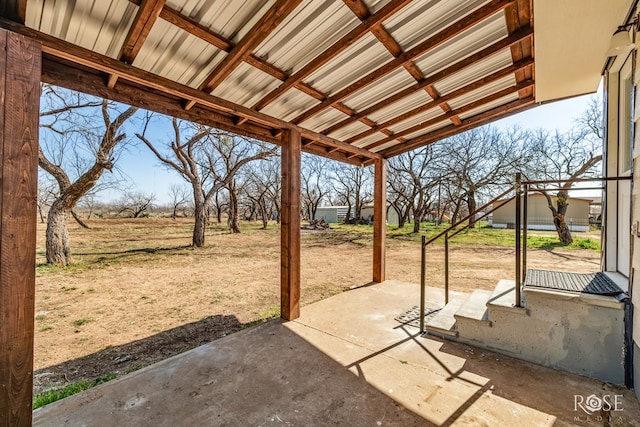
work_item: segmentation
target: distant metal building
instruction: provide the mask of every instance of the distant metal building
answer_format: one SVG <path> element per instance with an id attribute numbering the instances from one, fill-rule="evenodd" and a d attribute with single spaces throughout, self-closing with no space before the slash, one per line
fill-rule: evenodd
<path id="1" fill-rule="evenodd" d="M 547 199 L 541 194 L 530 194 L 528 197 L 527 219 L 528 229 L 537 230 L 555 230 L 552 214 L 548 207 Z M 584 232 L 589 231 L 589 212 L 591 200 L 587 199 L 573 198 L 568 198 L 569 205 L 565 216 L 566 222 L 571 231 Z M 506 201 L 495 202 L 502 205 L 493 212 L 492 228 L 513 228 L 515 224 L 515 200 Z M 555 197 L 552 198 L 555 203 Z"/>
<path id="2" fill-rule="evenodd" d="M 317 208 L 314 219 L 323 219 L 329 223 L 336 223 L 343 222 L 347 214 L 348 210 L 348 206 L 323 206 Z"/>

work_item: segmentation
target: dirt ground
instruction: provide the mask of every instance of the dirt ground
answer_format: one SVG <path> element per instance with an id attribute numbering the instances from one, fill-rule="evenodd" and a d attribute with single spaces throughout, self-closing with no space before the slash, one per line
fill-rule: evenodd
<path id="1" fill-rule="evenodd" d="M 39 225 L 36 288 L 35 366 L 34 387 L 36 391 L 83 379 L 93 379 L 109 373 L 127 373 L 259 322 L 279 315 L 279 266 L 280 256 L 278 224 L 271 224 L 267 230 L 260 230 L 258 224 L 242 224 L 243 234 L 232 235 L 221 226 L 210 226 L 206 248 L 194 249 L 190 247 L 192 219 L 145 219 L 96 219 L 87 221 L 91 229 L 82 229 L 74 223 L 70 225 L 74 263 L 65 268 L 44 265 L 44 224 Z M 302 283 L 301 298 L 304 305 L 370 282 L 372 270 L 372 244 L 370 236 L 329 230 L 325 231 L 302 231 Z M 500 278 L 514 278 L 514 248 L 486 245 L 455 244 L 451 246 L 451 289 L 470 292 L 475 289 L 492 289 Z M 529 268 L 591 272 L 599 270 L 600 255 L 592 250 L 555 249 L 551 250 L 528 250 Z M 420 279 L 420 245 L 413 240 L 389 238 L 387 242 L 387 278 L 418 284 Z M 443 246 L 435 246 L 428 251 L 428 286 L 443 287 Z"/>

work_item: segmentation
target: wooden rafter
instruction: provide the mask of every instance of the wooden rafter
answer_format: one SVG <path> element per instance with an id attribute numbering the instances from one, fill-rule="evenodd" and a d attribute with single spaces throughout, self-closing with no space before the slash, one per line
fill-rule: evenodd
<path id="1" fill-rule="evenodd" d="M 253 122 L 277 129 L 297 129 L 304 138 L 311 139 L 332 148 L 339 148 L 345 152 L 368 158 L 378 158 L 378 155 L 315 132 L 297 126 L 277 118 L 264 114 L 215 96 L 206 94 L 201 91 L 124 63 L 92 51 L 7 20 L 0 18 L 0 27 L 24 35 L 38 41 L 42 44 L 42 51 L 54 57 L 109 74 L 117 74 L 122 78 L 142 87 L 197 102 L 214 110 L 233 115 L 245 117 Z"/>
<path id="2" fill-rule="evenodd" d="M 534 83 L 533 81 L 524 81 L 508 88 L 506 88 L 487 96 L 439 116 L 413 126 L 400 132 L 391 135 L 383 139 L 367 145 L 365 148 L 369 150 L 378 147 L 398 138 L 407 136 L 446 120 L 454 116 L 458 116 L 509 95 L 520 91 L 524 89 L 532 87 Z M 463 123 L 457 124 L 453 124 L 457 126 Z"/>
<path id="3" fill-rule="evenodd" d="M 406 62 L 410 61 L 442 44 L 465 31 L 511 4 L 515 0 L 494 0 L 488 4 L 472 12 L 463 18 L 446 28 L 369 74 L 354 82 L 345 88 L 332 95 L 326 100 L 296 117 L 291 122 L 296 124 L 300 123 L 321 112 L 338 102 L 353 94 L 403 66 Z"/>
<path id="4" fill-rule="evenodd" d="M 7 19 L 23 24 L 25 23 L 26 15 L 26 10 L 27 0 L 2 0 L 0 3 L 0 16 Z"/>
<path id="5" fill-rule="evenodd" d="M 511 65 L 479 79 L 448 93 L 440 98 L 414 108 L 375 126 L 370 129 L 345 140 L 346 143 L 352 144 L 375 133 L 406 120 L 419 114 L 427 111 L 438 106 L 443 102 L 447 102 L 459 97 L 465 95 L 481 88 L 506 76 L 510 75 L 523 68 L 533 65 L 533 58 L 528 58 Z M 390 132 L 387 136 L 391 136 Z"/>
<path id="6" fill-rule="evenodd" d="M 380 154 L 385 158 L 392 157 L 425 145 L 431 144 L 461 132 L 466 131 L 485 124 L 497 119 L 520 112 L 535 106 L 535 101 L 533 97 L 519 99 L 500 106 L 463 120 L 461 125 L 457 126 L 452 124 L 440 129 L 436 132 L 431 133 L 409 140 L 404 144 L 398 145 L 381 151 Z M 369 161 L 364 164 L 370 164 L 374 161 Z"/>
<path id="7" fill-rule="evenodd" d="M 530 0 L 518 0 L 505 9 L 505 14 L 508 33 L 512 34 L 523 28 L 531 25 L 532 17 Z M 511 55 L 514 62 L 526 57 L 531 57 L 533 54 L 533 40 L 527 40 L 511 46 Z M 517 82 L 534 78 L 534 71 L 532 67 L 528 69 L 521 70 L 514 74 Z M 520 92 L 520 97 L 523 98 L 533 95 L 533 89 L 527 89 Z"/>
<path id="8" fill-rule="evenodd" d="M 374 27 L 391 16 L 407 4 L 411 0 L 392 0 L 375 14 L 371 16 L 344 36 L 330 47 L 304 66 L 298 71 L 285 80 L 280 86 L 265 96 L 252 107 L 257 110 L 262 109 L 293 86 L 327 63 L 367 33 Z"/>
<path id="9" fill-rule="evenodd" d="M 380 41 L 390 54 L 396 58 L 404 52 L 402 48 L 387 30 L 381 22 L 371 29 L 371 33 Z M 362 20 L 367 18 L 370 14 L 367 6 L 363 0 L 343 0 L 356 16 Z M 422 81 L 426 77 L 413 61 L 408 61 L 402 65 L 408 73 L 418 82 Z M 424 89 L 433 100 L 438 100 L 440 95 L 436 88 L 432 85 L 427 85 Z M 446 113 L 452 110 L 444 100 L 437 105 Z M 459 124 L 460 120 L 456 115 L 451 118 L 454 123 Z"/>
<path id="10" fill-rule="evenodd" d="M 131 65 L 138 54 L 163 8 L 166 0 L 142 0 L 132 24 L 126 37 L 123 45 L 118 56 L 120 60 Z M 110 75 L 107 86 L 112 89 L 117 81 L 118 75 Z"/>
<path id="11" fill-rule="evenodd" d="M 484 58 L 489 57 L 504 49 L 508 48 L 515 43 L 518 43 L 525 39 L 532 37 L 534 31 L 529 27 L 500 40 L 478 52 L 467 57 L 431 75 L 414 85 L 406 88 L 387 98 L 365 109 L 322 131 L 323 134 L 328 134 L 352 123 L 359 119 L 382 109 L 413 94 L 417 91 L 432 85 L 444 79 L 473 65 Z"/>
<path id="12" fill-rule="evenodd" d="M 252 52 L 261 42 L 265 40 L 278 25 L 300 4 L 301 0 L 278 0 L 260 19 L 245 36 L 214 69 L 204 80 L 199 86 L 199 90 L 210 93 L 224 81 Z M 195 104 L 194 100 L 189 100 L 185 107 L 187 110 Z"/>

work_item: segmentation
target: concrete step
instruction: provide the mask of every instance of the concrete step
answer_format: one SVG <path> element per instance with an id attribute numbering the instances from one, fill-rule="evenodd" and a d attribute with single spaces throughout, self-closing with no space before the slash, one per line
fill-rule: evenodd
<path id="1" fill-rule="evenodd" d="M 454 316 L 457 321 L 472 321 L 479 322 L 490 327 L 491 323 L 488 316 L 487 302 L 492 295 L 492 291 L 482 290 L 475 290 L 456 312 Z"/>
<path id="2" fill-rule="evenodd" d="M 453 299 L 443 308 L 425 325 L 425 329 L 431 334 L 441 336 L 457 337 L 458 333 L 456 325 L 456 320 L 454 316 L 457 311 L 465 301 L 461 299 Z"/>
<path id="3" fill-rule="evenodd" d="M 487 303 L 487 307 L 489 311 L 489 318 L 491 318 L 491 311 L 506 311 L 517 314 L 527 315 L 528 311 L 525 307 L 523 296 L 521 296 L 522 303 L 522 307 L 515 307 L 515 280 L 500 280 L 494 289 Z"/>

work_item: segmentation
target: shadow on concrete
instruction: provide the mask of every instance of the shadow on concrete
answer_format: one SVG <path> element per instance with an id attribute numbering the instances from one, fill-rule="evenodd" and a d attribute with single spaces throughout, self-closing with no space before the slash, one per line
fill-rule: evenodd
<path id="1" fill-rule="evenodd" d="M 285 326 L 281 320 L 274 320 L 265 324 L 248 329 L 158 363 L 128 375 L 49 405 L 34 412 L 34 425 L 42 426 L 77 425 L 83 423 L 94 425 L 126 425 L 149 426 L 203 425 L 240 426 L 272 424 L 318 426 L 338 425 L 349 426 L 427 426 L 432 425 L 349 371 Z"/>
<path id="2" fill-rule="evenodd" d="M 50 388 L 63 386 L 82 380 L 92 381 L 98 378 L 114 373 L 118 375 L 134 371 L 180 353 L 221 338 L 255 324 L 241 324 L 234 315 L 214 315 L 196 322 L 182 325 L 142 339 L 115 346 L 109 347 L 92 354 L 34 371 L 34 394 Z"/>

